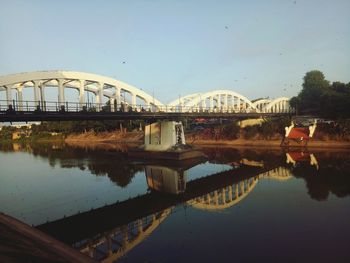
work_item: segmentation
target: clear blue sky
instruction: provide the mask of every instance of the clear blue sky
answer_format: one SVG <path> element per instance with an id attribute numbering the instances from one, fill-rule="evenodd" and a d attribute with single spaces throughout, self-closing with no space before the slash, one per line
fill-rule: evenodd
<path id="1" fill-rule="evenodd" d="M 233 1 L 190 1 L 186 0 L 160 1 L 65 1 L 0 0 L 0 75 L 27 71 L 61 69 L 89 72 L 113 77 L 142 89 L 164 102 L 176 99 L 180 95 L 217 89 L 231 89 L 250 98 L 265 97 L 294 96 L 300 90 L 304 73 L 315 68 L 323 71 L 329 81 L 350 82 L 350 0 L 331 0 L 327 1 L 319 0 Z"/>

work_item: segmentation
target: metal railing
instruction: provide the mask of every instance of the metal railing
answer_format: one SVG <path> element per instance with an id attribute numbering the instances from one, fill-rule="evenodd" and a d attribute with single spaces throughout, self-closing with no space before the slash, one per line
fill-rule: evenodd
<path id="1" fill-rule="evenodd" d="M 99 103 L 62 102 L 52 101 L 20 101 L 14 100 L 10 101 L 6 100 L 0 100 L 0 112 L 12 113 L 21 112 L 62 112 L 60 113 L 68 112 L 141 112 L 153 112 L 176 113 L 253 113 L 260 113 L 256 109 L 235 106 L 222 106 L 220 107 L 216 106 L 212 107 L 194 106 L 179 106 L 157 105 L 148 105 L 138 104 L 134 105 L 122 102 L 113 104 Z M 294 113 L 293 109 L 290 108 L 279 112 L 265 112 L 268 113 Z"/>

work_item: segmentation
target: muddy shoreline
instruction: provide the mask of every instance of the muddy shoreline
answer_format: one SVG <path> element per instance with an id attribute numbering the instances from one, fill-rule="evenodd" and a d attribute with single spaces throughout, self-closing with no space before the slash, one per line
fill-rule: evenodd
<path id="1" fill-rule="evenodd" d="M 113 145 L 122 145 L 130 145 L 134 147 L 137 147 L 143 144 L 143 132 L 130 132 L 126 133 L 118 132 L 112 133 L 100 133 L 96 134 L 92 133 L 78 134 L 72 134 L 66 137 L 64 141 L 69 145 L 76 146 L 98 148 L 105 147 L 109 148 Z M 241 147 L 264 148 L 268 147 L 271 148 L 281 148 L 281 139 L 259 140 L 248 140 L 244 139 L 228 140 L 209 140 L 199 139 L 193 140 L 190 136 L 186 138 L 187 145 L 188 144 L 206 147 Z M 317 140 L 310 140 L 307 146 L 302 146 L 295 143 L 288 147 L 295 148 L 342 149 L 350 149 L 350 141 L 341 141 L 329 140 L 325 141 Z"/>

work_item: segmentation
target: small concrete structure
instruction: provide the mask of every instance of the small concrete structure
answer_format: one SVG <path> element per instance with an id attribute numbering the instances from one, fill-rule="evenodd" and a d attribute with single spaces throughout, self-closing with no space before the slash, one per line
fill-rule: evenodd
<path id="1" fill-rule="evenodd" d="M 185 145 L 185 138 L 184 133 L 183 126 L 181 122 L 169 121 L 161 121 L 163 122 L 158 122 L 150 124 L 145 127 L 144 150 L 149 151 L 165 151 L 170 149 L 174 146 L 178 146 Z"/>
<path id="2" fill-rule="evenodd" d="M 263 118 L 259 118 L 257 119 L 248 119 L 239 121 L 239 124 L 240 128 L 244 128 L 248 126 L 260 125 L 260 127 L 265 120 Z"/>

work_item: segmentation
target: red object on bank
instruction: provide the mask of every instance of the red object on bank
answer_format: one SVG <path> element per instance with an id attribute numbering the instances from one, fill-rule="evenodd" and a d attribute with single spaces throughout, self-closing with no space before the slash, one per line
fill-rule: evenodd
<path id="1" fill-rule="evenodd" d="M 299 139 L 303 138 L 304 139 L 309 139 L 309 128 L 292 128 L 292 129 L 288 135 L 287 138 L 292 139 Z"/>

